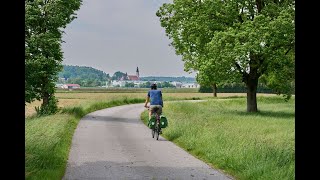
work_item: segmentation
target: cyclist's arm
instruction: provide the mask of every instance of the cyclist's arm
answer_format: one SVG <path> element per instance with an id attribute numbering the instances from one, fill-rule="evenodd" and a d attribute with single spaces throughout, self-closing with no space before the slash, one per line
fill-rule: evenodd
<path id="1" fill-rule="evenodd" d="M 150 97 L 148 95 L 145 102 L 145 105 L 143 106 L 147 107 L 148 101 L 149 103 Z"/>
<path id="2" fill-rule="evenodd" d="M 162 96 L 162 92 L 160 91 L 161 104 L 162 108 L 163 106 L 163 101 Z"/>
<path id="3" fill-rule="evenodd" d="M 148 95 L 147 95 L 144 107 L 147 107 L 147 105 L 150 99 L 150 92 L 148 92 Z"/>

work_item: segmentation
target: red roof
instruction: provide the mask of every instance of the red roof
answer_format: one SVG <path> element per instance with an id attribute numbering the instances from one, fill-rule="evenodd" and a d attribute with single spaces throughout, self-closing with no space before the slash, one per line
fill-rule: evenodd
<path id="1" fill-rule="evenodd" d="M 129 80 L 139 80 L 139 77 L 135 75 L 128 75 Z"/>
<path id="2" fill-rule="evenodd" d="M 68 86 L 73 86 L 80 87 L 80 85 L 78 84 L 64 84 Z"/>

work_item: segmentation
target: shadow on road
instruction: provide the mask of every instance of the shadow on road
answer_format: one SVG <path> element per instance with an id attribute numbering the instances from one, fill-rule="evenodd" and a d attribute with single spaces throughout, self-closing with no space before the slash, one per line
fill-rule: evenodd
<path id="1" fill-rule="evenodd" d="M 95 116 L 89 115 L 86 116 L 81 120 L 86 121 L 97 121 L 114 122 L 122 122 L 129 123 L 140 124 L 142 123 L 140 119 L 127 117 L 126 118 L 110 116 L 101 116 L 93 115 Z"/>

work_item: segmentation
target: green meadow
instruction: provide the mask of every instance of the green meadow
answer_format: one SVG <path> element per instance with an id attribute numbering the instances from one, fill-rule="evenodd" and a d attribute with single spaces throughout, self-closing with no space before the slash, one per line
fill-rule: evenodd
<path id="1" fill-rule="evenodd" d="M 231 175 L 237 179 L 250 180 L 262 179 L 267 180 L 273 179 L 278 180 L 291 180 L 295 179 L 295 110 L 294 98 L 286 102 L 280 97 L 258 97 L 258 106 L 259 112 L 255 113 L 246 113 L 246 97 L 233 97 L 231 98 L 218 98 L 196 103 L 188 102 L 184 102 L 166 103 L 162 113 L 168 118 L 169 126 L 163 130 L 163 137 L 173 142 L 195 156 L 209 164 L 213 167 L 220 169 Z M 147 112 L 144 112 L 141 116 L 145 124 L 147 121 Z"/>
<path id="2" fill-rule="evenodd" d="M 258 103 L 259 113 L 246 113 L 246 103 L 245 94 L 218 94 L 218 98 L 213 98 L 211 93 L 177 92 L 164 93 L 165 106 L 164 113 L 169 118 L 169 127 L 164 130 L 163 136 L 205 162 L 239 179 L 294 179 L 294 98 L 287 102 L 275 95 L 258 94 Z M 42 117 L 38 117 L 26 111 L 25 130 L 25 179 L 60 179 L 64 176 L 73 134 L 80 119 L 88 113 L 105 108 L 127 104 L 141 103 L 145 101 L 146 92 L 140 92 L 132 93 L 128 92 L 118 93 L 97 92 L 93 93 L 87 92 L 58 92 L 56 95 L 60 104 L 60 110 L 59 114 Z M 173 100 L 207 100 L 204 102 L 173 102 Z M 35 102 L 27 105 L 26 109 L 33 109 L 40 102 Z M 147 111 L 141 114 L 142 119 L 146 124 Z"/>

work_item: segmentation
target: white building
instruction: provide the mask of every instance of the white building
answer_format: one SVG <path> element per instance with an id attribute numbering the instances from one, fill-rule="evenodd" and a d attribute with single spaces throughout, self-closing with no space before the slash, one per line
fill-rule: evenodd
<path id="1" fill-rule="evenodd" d="M 134 85 L 134 87 L 141 87 L 139 86 L 149 81 L 137 81 L 127 80 L 129 81 L 123 80 L 114 80 L 109 83 L 107 81 L 106 85 L 107 89 L 109 87 L 125 87 L 125 84 L 128 83 L 133 83 Z"/>
<path id="2" fill-rule="evenodd" d="M 55 84 L 55 87 L 58 88 L 62 88 L 64 84 Z"/>
<path id="3" fill-rule="evenodd" d="M 63 84 L 61 87 L 61 88 L 66 89 L 75 89 L 80 88 L 80 85 L 78 84 Z"/>
<path id="4" fill-rule="evenodd" d="M 198 88 L 201 86 L 197 83 L 183 83 L 181 87 L 184 88 Z"/>
<path id="5" fill-rule="evenodd" d="M 181 88 L 182 86 L 182 82 L 178 82 L 174 81 L 175 82 L 171 82 L 169 83 L 173 85 L 177 88 Z"/>
<path id="6" fill-rule="evenodd" d="M 113 80 L 113 82 L 112 80 L 109 86 L 108 85 L 105 87 L 125 87 L 125 85 L 126 81 Z"/>

